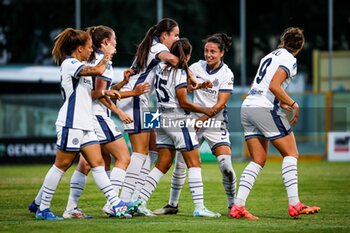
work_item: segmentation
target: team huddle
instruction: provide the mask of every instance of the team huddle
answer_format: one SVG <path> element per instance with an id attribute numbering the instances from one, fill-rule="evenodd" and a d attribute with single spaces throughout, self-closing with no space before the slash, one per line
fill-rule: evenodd
<path id="1" fill-rule="evenodd" d="M 116 34 L 109 26 L 95 26 L 82 30 L 67 28 L 56 37 L 52 52 L 55 63 L 61 66 L 61 86 L 64 103 L 60 109 L 56 122 L 57 148 L 55 163 L 48 172 L 37 195 L 28 208 L 39 220 L 62 220 L 66 218 L 92 218 L 77 206 L 86 183 L 87 175 L 91 171 L 96 184 L 106 197 L 106 203 L 102 209 L 107 215 L 116 217 L 149 216 L 177 213 L 180 194 L 186 179 L 186 170 L 188 170 L 188 183 L 194 206 L 193 217 L 220 217 L 221 214 L 207 209 L 204 204 L 202 173 L 199 147 L 206 140 L 216 158 L 222 177 L 222 183 L 226 192 L 229 216 L 233 218 L 259 219 L 245 209 L 245 203 L 257 177 L 266 162 L 270 141 L 283 156 L 282 175 L 288 198 L 288 212 L 291 217 L 319 212 L 320 208 L 316 206 L 308 206 L 300 202 L 298 192 L 297 161 L 299 156 L 294 135 L 290 127 L 297 123 L 299 106 L 284 90 L 297 72 L 296 56 L 303 48 L 305 40 L 302 29 L 295 28 L 287 28 L 281 36 L 279 48 L 262 58 L 250 90 L 241 107 L 241 120 L 246 141 L 252 159 L 243 172 L 236 192 L 236 176 L 231 159 L 231 147 L 226 105 L 233 91 L 235 76 L 223 60 L 225 55 L 231 46 L 231 38 L 223 33 L 216 33 L 204 39 L 204 59 L 187 66 L 193 49 L 187 38 L 179 38 L 180 30 L 176 21 L 166 17 L 149 29 L 137 49 L 135 58 L 131 68 L 124 71 L 124 78 L 120 83 L 112 84 L 113 70 L 111 59 L 116 52 Z M 63 175 L 69 168 L 78 154 L 79 162 L 71 178 L 68 202 L 62 217 L 55 216 L 50 209 L 52 198 Z M 171 183 L 170 195 L 168 204 L 162 208 L 152 211 L 147 208 L 147 202 L 163 176 L 168 172 L 175 158 L 175 163 Z M 156 130 L 145 126 L 144 113 L 150 111 L 151 95 L 155 95 L 157 102 L 157 114 L 161 115 L 163 122 L 173 122 L 168 125 L 161 123 Z M 112 112 L 120 118 L 131 142 L 131 154 L 120 130 L 116 127 L 111 117 Z M 215 127 L 199 127 L 209 121 L 215 121 Z M 293 116 L 289 122 L 283 110 L 292 112 Z M 194 126 L 182 122 L 195 122 Z M 110 169 L 113 156 L 114 166 Z M 188 100 L 191 94 L 193 100 Z"/>

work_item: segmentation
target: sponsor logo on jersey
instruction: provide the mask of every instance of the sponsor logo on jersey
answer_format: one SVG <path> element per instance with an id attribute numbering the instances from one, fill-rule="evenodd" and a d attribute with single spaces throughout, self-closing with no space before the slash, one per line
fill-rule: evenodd
<path id="1" fill-rule="evenodd" d="M 217 91 L 212 89 L 206 88 L 202 89 L 199 89 L 202 91 L 208 93 L 206 94 L 215 95 L 217 94 Z"/>

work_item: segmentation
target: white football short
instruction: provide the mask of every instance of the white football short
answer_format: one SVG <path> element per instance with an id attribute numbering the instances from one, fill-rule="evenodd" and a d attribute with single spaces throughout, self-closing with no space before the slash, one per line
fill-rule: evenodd
<path id="1" fill-rule="evenodd" d="M 218 146 L 222 146 L 224 145 L 230 147 L 231 147 L 229 130 L 226 124 L 223 121 L 220 128 L 200 128 L 197 132 L 198 142 L 199 140 L 200 145 L 202 144 L 204 140 L 206 140 L 213 153 L 213 155 L 215 150 Z"/>
<path id="2" fill-rule="evenodd" d="M 195 149 L 199 147 L 197 136 L 195 131 L 193 127 L 184 125 L 186 126 L 181 127 L 175 123 L 175 125 L 168 125 L 165 127 L 161 126 L 161 128 L 156 129 L 156 140 L 157 148 L 166 148 L 175 149 L 178 151 L 190 151 Z M 182 121 L 186 121 L 187 117 L 182 117 L 184 118 L 171 119 L 174 122 Z"/>
<path id="3" fill-rule="evenodd" d="M 138 133 L 145 132 L 153 130 L 144 126 L 144 112 L 150 112 L 149 107 L 149 101 L 148 99 L 143 97 L 144 96 L 138 96 L 136 97 L 126 98 L 121 100 L 117 102 L 118 107 L 126 113 L 133 121 L 133 123 L 127 124 L 123 123 L 124 131 L 127 133 Z"/>
<path id="4" fill-rule="evenodd" d="M 62 150 L 63 151 L 74 151 L 79 152 L 81 148 L 92 144 L 99 144 L 98 138 L 97 137 L 94 131 L 90 130 L 86 130 L 70 128 L 60 126 L 56 126 L 57 140 L 56 144 L 58 149 Z"/>
<path id="5" fill-rule="evenodd" d="M 93 126 L 96 134 L 101 145 L 102 144 L 112 142 L 122 137 L 122 133 L 121 132 L 115 125 L 115 124 L 111 118 L 107 116 L 98 115 L 94 115 L 93 118 Z"/>
<path id="6" fill-rule="evenodd" d="M 269 140 L 274 140 L 283 137 L 287 135 L 291 132 L 291 127 L 285 113 L 281 111 L 279 107 L 268 107 L 246 106 L 241 106 L 241 123 L 244 129 L 245 140 L 254 137 L 263 137 Z"/>

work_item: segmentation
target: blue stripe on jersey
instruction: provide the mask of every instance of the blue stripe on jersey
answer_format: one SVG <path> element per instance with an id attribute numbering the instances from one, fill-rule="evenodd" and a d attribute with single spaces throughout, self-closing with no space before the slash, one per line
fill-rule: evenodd
<path id="1" fill-rule="evenodd" d="M 114 137 L 115 138 L 112 132 L 109 128 L 107 123 L 105 121 L 101 115 L 96 115 L 96 117 L 101 127 L 103 132 L 105 135 L 105 136 L 109 143 L 110 142 L 114 141 Z"/>
<path id="2" fill-rule="evenodd" d="M 287 78 L 290 77 L 290 72 L 288 68 L 282 65 L 280 65 L 279 68 L 281 68 L 285 70 L 287 74 Z"/>
<path id="3" fill-rule="evenodd" d="M 68 140 L 69 128 L 63 127 L 62 126 L 61 137 L 61 144 L 59 145 L 59 149 L 63 150 L 64 151 L 68 150 L 67 149 Z"/>
<path id="4" fill-rule="evenodd" d="M 187 87 L 187 83 L 185 82 L 183 83 L 181 83 L 176 86 L 175 85 L 175 89 L 177 89 L 183 87 Z"/>
<path id="5" fill-rule="evenodd" d="M 141 131 L 141 125 L 140 106 L 140 97 L 138 96 L 134 96 L 136 97 L 133 97 L 133 110 L 134 128 L 134 133 L 140 133 Z M 156 59 L 152 59 L 152 60 L 146 69 L 146 71 L 139 76 L 138 80 L 137 80 L 133 89 L 135 90 L 136 86 L 139 84 L 144 82 L 150 72 L 160 61 L 161 60 Z"/>
<path id="6" fill-rule="evenodd" d="M 181 128 L 183 135 L 186 147 L 186 151 L 190 151 L 194 149 L 194 148 L 189 132 L 187 127 L 182 127 L 184 128 Z"/>
<path id="7" fill-rule="evenodd" d="M 207 63 L 206 67 L 206 72 L 210 75 L 217 73 L 224 64 L 224 62 L 220 62 L 222 63 L 218 66 L 220 67 L 215 68 L 214 70 L 210 72 L 210 69 Z"/>
<path id="8" fill-rule="evenodd" d="M 79 83 L 80 79 L 76 79 L 72 77 L 71 80 L 72 80 L 73 92 L 69 98 L 68 103 L 67 109 L 66 122 L 65 126 L 71 128 L 73 127 L 74 114 L 76 99 L 76 90 Z"/>
<path id="9" fill-rule="evenodd" d="M 82 64 L 76 71 L 74 74 L 74 78 L 78 78 L 78 75 L 81 70 L 84 66 L 84 64 Z"/>

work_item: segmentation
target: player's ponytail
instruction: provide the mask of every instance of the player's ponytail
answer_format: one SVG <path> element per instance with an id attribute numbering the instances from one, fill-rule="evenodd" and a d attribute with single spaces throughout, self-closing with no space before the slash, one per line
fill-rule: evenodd
<path id="1" fill-rule="evenodd" d="M 79 46 L 84 46 L 89 38 L 90 38 L 88 34 L 84 31 L 71 28 L 66 28 L 66 29 L 57 36 L 56 36 L 53 50 L 52 51 L 53 58 L 55 63 L 59 65 L 66 59 L 66 57 L 71 55 L 78 47 Z"/>
<path id="2" fill-rule="evenodd" d="M 190 55 L 191 55 L 192 50 L 192 46 L 187 38 L 182 38 L 178 40 L 172 45 L 170 52 L 179 58 L 179 61 L 176 66 L 172 66 L 175 68 L 183 70 L 186 72 L 187 78 L 191 77 L 190 76 L 189 73 L 189 69 L 187 61 L 187 56 Z M 168 66 L 171 66 L 169 63 Z"/>
<path id="3" fill-rule="evenodd" d="M 174 20 L 168 18 L 164 18 L 155 25 L 150 28 L 147 32 L 144 38 L 140 44 L 138 46 L 136 54 L 136 59 L 134 64 L 135 68 L 139 71 L 145 68 L 146 68 L 148 55 L 154 38 L 159 39 L 161 35 L 163 32 L 170 33 L 173 29 L 174 27 L 178 26 L 177 22 Z"/>

